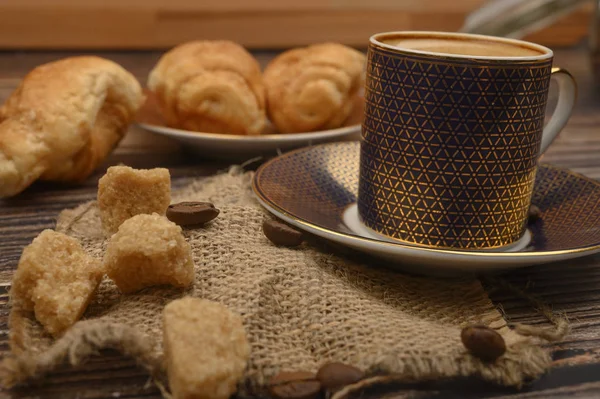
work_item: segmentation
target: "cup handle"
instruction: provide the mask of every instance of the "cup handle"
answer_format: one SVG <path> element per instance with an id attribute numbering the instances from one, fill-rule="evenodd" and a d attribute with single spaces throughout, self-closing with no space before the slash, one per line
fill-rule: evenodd
<path id="1" fill-rule="evenodd" d="M 552 117 L 544 128 L 542 136 L 540 154 L 543 154 L 556 137 L 565 126 L 572 112 L 575 103 L 577 88 L 575 80 L 571 74 L 567 71 L 557 67 L 553 67 L 551 73 L 551 77 L 557 80 L 559 92 L 558 102 Z"/>

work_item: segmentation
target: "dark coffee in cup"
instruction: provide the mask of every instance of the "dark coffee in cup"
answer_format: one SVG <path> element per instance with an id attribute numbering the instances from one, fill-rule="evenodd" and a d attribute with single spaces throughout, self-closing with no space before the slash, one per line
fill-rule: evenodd
<path id="1" fill-rule="evenodd" d="M 407 37 L 384 40 L 381 42 L 400 49 L 408 49 L 435 53 L 474 56 L 499 57 L 531 57 L 540 56 L 546 54 L 542 50 L 524 44 L 499 42 L 467 38 L 449 37 L 445 38 L 439 37 Z"/>

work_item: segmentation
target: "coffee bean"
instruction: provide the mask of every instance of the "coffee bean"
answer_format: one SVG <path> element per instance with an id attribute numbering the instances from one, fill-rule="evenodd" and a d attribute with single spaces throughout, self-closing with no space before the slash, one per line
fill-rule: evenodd
<path id="1" fill-rule="evenodd" d="M 300 245 L 303 241 L 303 236 L 301 232 L 283 223 L 268 219 L 266 219 L 263 223 L 262 229 L 265 236 L 276 245 L 281 246 L 294 247 Z"/>
<path id="2" fill-rule="evenodd" d="M 180 202 L 182 203 L 170 204 L 166 212 L 166 217 L 171 221 L 181 226 L 198 225 L 202 225 L 216 218 L 220 212 L 212 203 L 206 202 Z"/>
<path id="3" fill-rule="evenodd" d="M 364 373 L 359 369 L 355 367 L 338 362 L 331 362 L 323 365 L 318 371 L 316 377 L 321 384 L 323 388 L 331 392 L 337 391 L 347 385 L 349 385 L 357 382 L 364 378 Z"/>
<path id="4" fill-rule="evenodd" d="M 276 385 L 292 381 L 315 380 L 316 378 L 315 374 L 310 372 L 302 371 L 296 371 L 288 372 L 284 371 L 272 377 L 269 381 L 269 385 Z"/>
<path id="5" fill-rule="evenodd" d="M 465 327 L 461 333 L 461 339 L 465 347 L 476 357 L 482 360 L 492 362 L 505 353 L 506 349 L 506 345 L 502 336 L 494 330 L 488 327 L 479 325 Z"/>
<path id="6" fill-rule="evenodd" d="M 539 207 L 535 205 L 532 204 L 529 209 L 528 216 L 528 221 L 530 222 L 534 222 L 541 218 L 541 211 Z"/>
<path id="7" fill-rule="evenodd" d="M 320 397 L 321 389 L 321 384 L 315 378 L 315 373 L 298 371 L 300 372 L 282 372 L 272 378 L 269 383 L 269 392 L 274 398 L 281 399 L 317 399 Z"/>

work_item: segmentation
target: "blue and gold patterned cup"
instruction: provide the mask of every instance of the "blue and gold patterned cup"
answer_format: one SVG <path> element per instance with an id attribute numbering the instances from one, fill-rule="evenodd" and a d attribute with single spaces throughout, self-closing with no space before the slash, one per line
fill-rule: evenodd
<path id="1" fill-rule="evenodd" d="M 358 203 L 358 213 L 363 224 L 380 235 L 407 243 L 437 248 L 474 249 L 491 249 L 504 247 L 517 241 L 524 235 L 539 157 L 567 122 L 575 101 L 576 85 L 570 74 L 552 66 L 553 54 L 549 48 L 523 41 L 469 34 L 430 32 L 394 32 L 373 35 L 369 43 L 365 99 L 365 116 L 362 133 Z M 558 105 L 544 128 L 546 106 L 551 78 L 556 78 L 559 89 Z"/>

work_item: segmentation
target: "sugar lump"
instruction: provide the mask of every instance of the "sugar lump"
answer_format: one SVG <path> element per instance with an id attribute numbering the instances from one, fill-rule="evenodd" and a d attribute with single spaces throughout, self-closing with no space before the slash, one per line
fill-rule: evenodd
<path id="1" fill-rule="evenodd" d="M 140 214 L 148 214 L 155 213 L 164 215 L 171 201 L 170 174 L 166 168 L 158 168 L 146 170 L 142 169 L 138 170 L 127 166 L 113 166 L 108 169 L 106 174 L 98 182 L 98 203 L 103 229 L 106 235 L 114 234 L 122 223 L 133 216 Z"/>
<path id="2" fill-rule="evenodd" d="M 249 357 L 250 350 L 241 317 L 219 303 L 197 298 L 187 297 L 170 302 L 163 311 L 163 342 L 168 376 L 172 394 L 175 399 L 227 399 L 237 390 L 237 384 L 243 376 Z"/>
<path id="3" fill-rule="evenodd" d="M 108 275 L 123 293 L 132 293 L 148 286 L 163 285 L 172 285 L 178 287 L 188 287 L 194 282 L 194 266 L 192 257 L 191 248 L 183 236 L 181 227 L 158 214 L 139 214 L 125 221 L 111 238 L 108 244 L 104 258 L 104 262 Z"/>
<path id="4" fill-rule="evenodd" d="M 24 249 L 14 276 L 10 293 L 12 305 L 26 311 L 33 311 L 36 318 L 48 332 L 55 336 L 60 334 L 79 320 L 87 307 L 104 273 L 103 265 L 100 261 L 88 255 L 75 238 L 50 230 L 44 230 Z"/>

